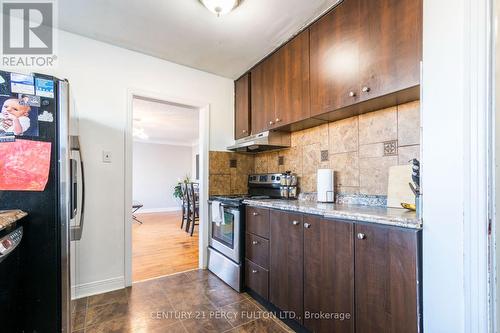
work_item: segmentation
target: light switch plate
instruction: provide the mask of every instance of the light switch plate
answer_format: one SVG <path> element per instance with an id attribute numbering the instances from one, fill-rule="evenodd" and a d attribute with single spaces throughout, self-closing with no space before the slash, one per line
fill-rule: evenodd
<path id="1" fill-rule="evenodd" d="M 111 163 L 112 161 L 112 155 L 110 151 L 103 151 L 102 154 L 102 159 L 103 163 Z"/>

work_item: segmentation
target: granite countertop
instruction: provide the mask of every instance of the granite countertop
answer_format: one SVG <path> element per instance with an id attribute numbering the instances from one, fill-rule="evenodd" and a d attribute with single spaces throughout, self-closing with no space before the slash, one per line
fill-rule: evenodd
<path id="1" fill-rule="evenodd" d="M 326 218 L 337 218 L 355 221 L 375 223 L 393 226 L 415 229 L 422 229 L 422 224 L 421 220 L 417 219 L 415 212 L 404 209 L 370 206 L 346 204 L 321 203 L 308 201 L 294 200 L 266 199 L 259 200 L 251 199 L 247 199 L 242 202 L 248 205 L 284 210 L 300 212 L 302 213 L 320 215 Z"/>
<path id="2" fill-rule="evenodd" d="M 20 210 L 9 210 L 5 211 L 0 211 L 0 231 L 7 228 L 19 220 L 27 215 L 27 213 Z"/>

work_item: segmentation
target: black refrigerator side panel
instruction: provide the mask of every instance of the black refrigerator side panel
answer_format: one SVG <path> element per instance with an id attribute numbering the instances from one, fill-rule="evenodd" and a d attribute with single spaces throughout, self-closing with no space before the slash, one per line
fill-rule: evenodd
<path id="1" fill-rule="evenodd" d="M 41 115 L 45 110 L 55 115 L 52 122 L 39 121 L 39 137 L 18 137 L 18 139 L 51 142 L 51 153 L 50 170 L 47 184 L 44 191 L 40 192 L 22 191 L 0 191 L 0 210 L 7 209 L 21 209 L 27 212 L 28 216 L 23 221 L 24 234 L 20 247 L 20 290 L 19 311 L 16 318 L 17 326 L 15 331 L 20 332 L 54 333 L 59 332 L 61 327 L 60 318 L 61 279 L 60 274 L 60 222 L 59 205 L 58 136 L 57 123 L 58 119 L 56 97 L 54 98 L 41 98 L 41 106 L 38 111 Z M 4 318 L 0 318 L 2 323 Z"/>

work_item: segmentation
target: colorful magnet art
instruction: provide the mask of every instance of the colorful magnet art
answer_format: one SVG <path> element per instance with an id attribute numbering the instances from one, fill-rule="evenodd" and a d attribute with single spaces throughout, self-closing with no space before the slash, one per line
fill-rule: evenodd
<path id="1" fill-rule="evenodd" d="M 1 107 L 0 112 L 0 135 L 5 134 L 13 134 L 17 136 L 33 136 L 35 137 L 39 135 L 38 126 L 38 108 L 28 104 L 26 96 L 21 98 L 0 96 L 0 103 Z"/>
<path id="2" fill-rule="evenodd" d="M 18 94 L 18 98 L 28 105 L 31 106 L 40 107 L 41 105 L 41 99 L 39 96 L 26 94 Z"/>
<path id="3" fill-rule="evenodd" d="M 29 94 L 34 95 L 35 93 L 34 81 L 34 77 L 30 75 L 27 75 L 15 73 L 11 73 L 10 82 L 11 80 L 11 92 L 14 93 Z"/>
<path id="4" fill-rule="evenodd" d="M 25 191 L 43 191 L 47 183 L 50 169 L 51 151 L 51 142 L 46 142 L 23 140 L 17 140 L 13 142 L 0 143 L 0 190 Z"/>
<path id="5" fill-rule="evenodd" d="M 52 98 L 54 98 L 54 81 L 40 78 L 35 78 L 36 95 L 43 97 Z"/>

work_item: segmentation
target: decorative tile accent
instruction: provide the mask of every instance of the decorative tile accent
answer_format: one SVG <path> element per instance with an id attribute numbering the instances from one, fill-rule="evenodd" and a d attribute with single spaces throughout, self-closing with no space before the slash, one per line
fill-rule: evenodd
<path id="1" fill-rule="evenodd" d="M 278 164 L 279 166 L 283 166 L 285 164 L 284 157 L 285 156 L 278 156 Z"/>
<path id="2" fill-rule="evenodd" d="M 383 143 L 384 151 L 384 156 L 394 156 L 398 154 L 398 144 L 397 140 L 393 140 L 391 141 L 387 141 Z"/>
<path id="3" fill-rule="evenodd" d="M 230 164 L 230 168 L 237 168 L 237 160 L 235 159 L 230 159 L 229 164 Z"/>
<path id="4" fill-rule="evenodd" d="M 321 150 L 321 162 L 328 162 L 329 160 L 329 151 L 327 150 Z"/>

